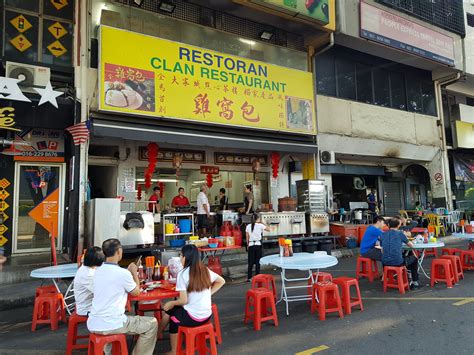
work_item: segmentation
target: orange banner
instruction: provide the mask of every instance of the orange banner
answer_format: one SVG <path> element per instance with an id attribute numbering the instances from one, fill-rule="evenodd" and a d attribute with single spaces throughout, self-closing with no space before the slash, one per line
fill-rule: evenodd
<path id="1" fill-rule="evenodd" d="M 58 233 L 58 221 L 59 199 L 59 187 L 49 195 L 39 204 L 29 212 L 29 216 L 42 226 L 51 234 L 57 237 Z"/>

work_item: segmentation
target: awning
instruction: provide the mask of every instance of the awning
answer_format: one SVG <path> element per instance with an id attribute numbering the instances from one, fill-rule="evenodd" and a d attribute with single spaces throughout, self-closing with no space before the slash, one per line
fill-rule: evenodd
<path id="1" fill-rule="evenodd" d="M 190 129 L 191 124 L 185 125 L 158 125 L 110 120 L 101 119 L 95 118 L 92 124 L 92 134 L 96 137 L 111 137 L 132 140 L 174 144 L 181 144 L 212 147 L 252 150 L 278 151 L 283 152 L 317 154 L 317 147 L 312 136 L 302 136 L 280 134 L 279 132 L 269 132 L 265 131 L 259 132 L 254 131 L 250 132 L 241 131 L 237 129 L 231 130 L 217 126 L 213 127 L 207 126 L 197 126 Z"/>

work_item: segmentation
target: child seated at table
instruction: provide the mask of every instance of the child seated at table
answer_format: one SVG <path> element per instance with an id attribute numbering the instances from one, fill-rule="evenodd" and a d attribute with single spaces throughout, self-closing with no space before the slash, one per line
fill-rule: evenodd
<path id="1" fill-rule="evenodd" d="M 73 282 L 75 302 L 76 302 L 76 314 L 83 316 L 87 316 L 92 306 L 93 294 L 93 279 L 96 268 L 101 266 L 105 259 L 105 257 L 100 247 L 91 247 L 85 252 L 83 263 L 79 268 Z"/>
<path id="2" fill-rule="evenodd" d="M 212 308 L 211 296 L 221 288 L 226 283 L 223 278 L 207 268 L 202 262 L 197 247 L 193 245 L 186 245 L 181 249 L 180 258 L 184 268 L 178 274 L 177 278 L 176 289 L 180 294 L 179 299 L 165 303 L 162 309 L 166 312 L 159 326 L 158 333 L 159 335 L 169 323 L 171 350 L 168 354 L 175 354 L 177 346 L 177 334 L 179 326 L 190 327 L 196 327 L 208 322 L 212 314 Z"/>

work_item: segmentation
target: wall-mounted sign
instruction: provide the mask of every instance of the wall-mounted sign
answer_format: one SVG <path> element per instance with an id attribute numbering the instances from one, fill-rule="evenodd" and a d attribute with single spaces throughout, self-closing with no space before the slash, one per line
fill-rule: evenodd
<path id="1" fill-rule="evenodd" d="M 282 67 L 149 36 L 104 26 L 101 26 L 100 51 L 99 109 L 103 111 L 116 112 L 132 115 L 163 117 L 196 122 L 308 134 L 315 134 L 314 92 L 311 73 Z"/>
<path id="2" fill-rule="evenodd" d="M 214 155 L 214 160 L 215 164 L 224 165 L 247 165 L 251 166 L 254 160 L 258 160 L 261 166 L 268 166 L 268 156 L 266 155 L 247 154 L 229 153 L 219 153 L 215 152 Z"/>
<path id="3" fill-rule="evenodd" d="M 214 174 L 219 174 L 219 167 L 214 166 L 210 166 L 202 165 L 200 168 L 201 174 L 211 174 L 216 175 Z"/>
<path id="4" fill-rule="evenodd" d="M 285 10 L 298 17 L 305 17 L 311 20 L 315 20 L 323 24 L 328 24 L 329 22 L 330 0 L 308 0 L 304 1 L 292 0 L 253 0 L 258 3 L 260 2 L 271 7 L 276 7 L 274 8 Z"/>
<path id="5" fill-rule="evenodd" d="M 448 36 L 386 11 L 374 6 L 361 1 L 360 4 L 360 25 L 361 29 L 360 33 L 361 37 L 416 55 L 435 61 L 452 66 L 454 66 L 454 40 Z"/>
<path id="6" fill-rule="evenodd" d="M 55 23 L 51 25 L 48 27 L 48 31 L 57 39 L 59 39 L 68 33 L 68 32 L 60 22 L 55 22 Z"/>
<path id="7" fill-rule="evenodd" d="M 20 33 L 22 33 L 26 31 L 32 27 L 32 24 L 22 15 L 20 15 L 10 20 L 10 22 L 14 28 L 15 27 Z"/>
<path id="8" fill-rule="evenodd" d="M 0 107 L 0 130 L 2 129 L 14 131 L 21 131 L 21 129 L 15 128 L 15 109 L 12 107 Z"/>
<path id="9" fill-rule="evenodd" d="M 15 134 L 14 143 L 16 143 L 9 148 L 4 150 L 2 154 L 14 156 L 14 160 L 19 161 L 64 162 L 64 144 L 63 131 L 58 130 L 36 129 L 27 129 Z"/>
<path id="10" fill-rule="evenodd" d="M 161 161 L 168 162 L 172 162 L 174 156 L 182 156 L 183 162 L 190 163 L 206 163 L 206 158 L 205 151 L 187 150 L 171 149 L 163 148 L 159 148 L 157 159 L 159 163 Z M 144 161 L 148 161 L 147 148 L 145 147 L 139 147 L 139 160 Z"/>

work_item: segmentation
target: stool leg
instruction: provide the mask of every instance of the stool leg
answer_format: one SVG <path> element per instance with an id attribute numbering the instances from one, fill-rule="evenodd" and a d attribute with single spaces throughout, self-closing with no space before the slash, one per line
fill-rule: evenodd
<path id="1" fill-rule="evenodd" d="M 50 300 L 50 306 L 49 304 L 50 311 L 51 329 L 52 330 L 54 331 L 58 329 L 58 312 L 56 306 L 57 306 L 53 300 Z"/>
<path id="2" fill-rule="evenodd" d="M 195 353 L 195 337 L 186 335 L 186 341 L 185 339 L 186 346 L 185 353 L 186 355 Z"/>
<path id="3" fill-rule="evenodd" d="M 176 355 L 182 355 L 183 352 L 182 349 L 183 338 L 182 340 L 183 333 L 182 332 L 178 330 L 177 341 Z"/>
<path id="4" fill-rule="evenodd" d="M 318 292 L 319 302 L 318 307 L 318 311 L 319 319 L 323 321 L 326 320 L 326 293 L 324 292 Z"/>
<path id="5" fill-rule="evenodd" d="M 255 301 L 254 299 L 254 312 L 253 316 L 254 324 L 254 329 L 258 331 L 259 330 L 261 329 L 261 311 L 262 303 L 260 299 L 256 299 Z"/>
<path id="6" fill-rule="evenodd" d="M 218 311 L 216 305 L 213 305 L 213 308 L 215 308 L 215 312 L 213 312 L 214 324 L 215 333 L 217 341 L 218 344 L 222 344 L 222 336 L 219 317 Z"/>
<path id="7" fill-rule="evenodd" d="M 360 290 L 358 283 L 357 285 L 356 283 L 355 288 L 356 286 L 356 291 L 359 302 L 360 310 L 363 311 L 363 306 Z"/>
<path id="8" fill-rule="evenodd" d="M 278 321 L 278 317 L 277 315 L 275 302 L 274 301 L 269 303 L 271 303 L 271 308 L 273 316 L 273 319 L 275 327 L 278 327 L 279 323 Z"/>
<path id="9" fill-rule="evenodd" d="M 338 289 L 337 288 L 334 292 L 334 297 L 335 297 L 338 309 L 339 316 L 340 318 L 344 318 L 344 316 L 342 308 L 341 299 Z M 349 295 L 349 303 L 350 301 L 350 293 Z M 350 310 L 350 306 L 349 304 L 349 308 Z"/>
<path id="10" fill-rule="evenodd" d="M 70 319 L 67 336 L 66 353 L 66 355 L 70 355 L 72 354 L 73 346 L 76 345 L 76 337 L 78 324 Z"/>

